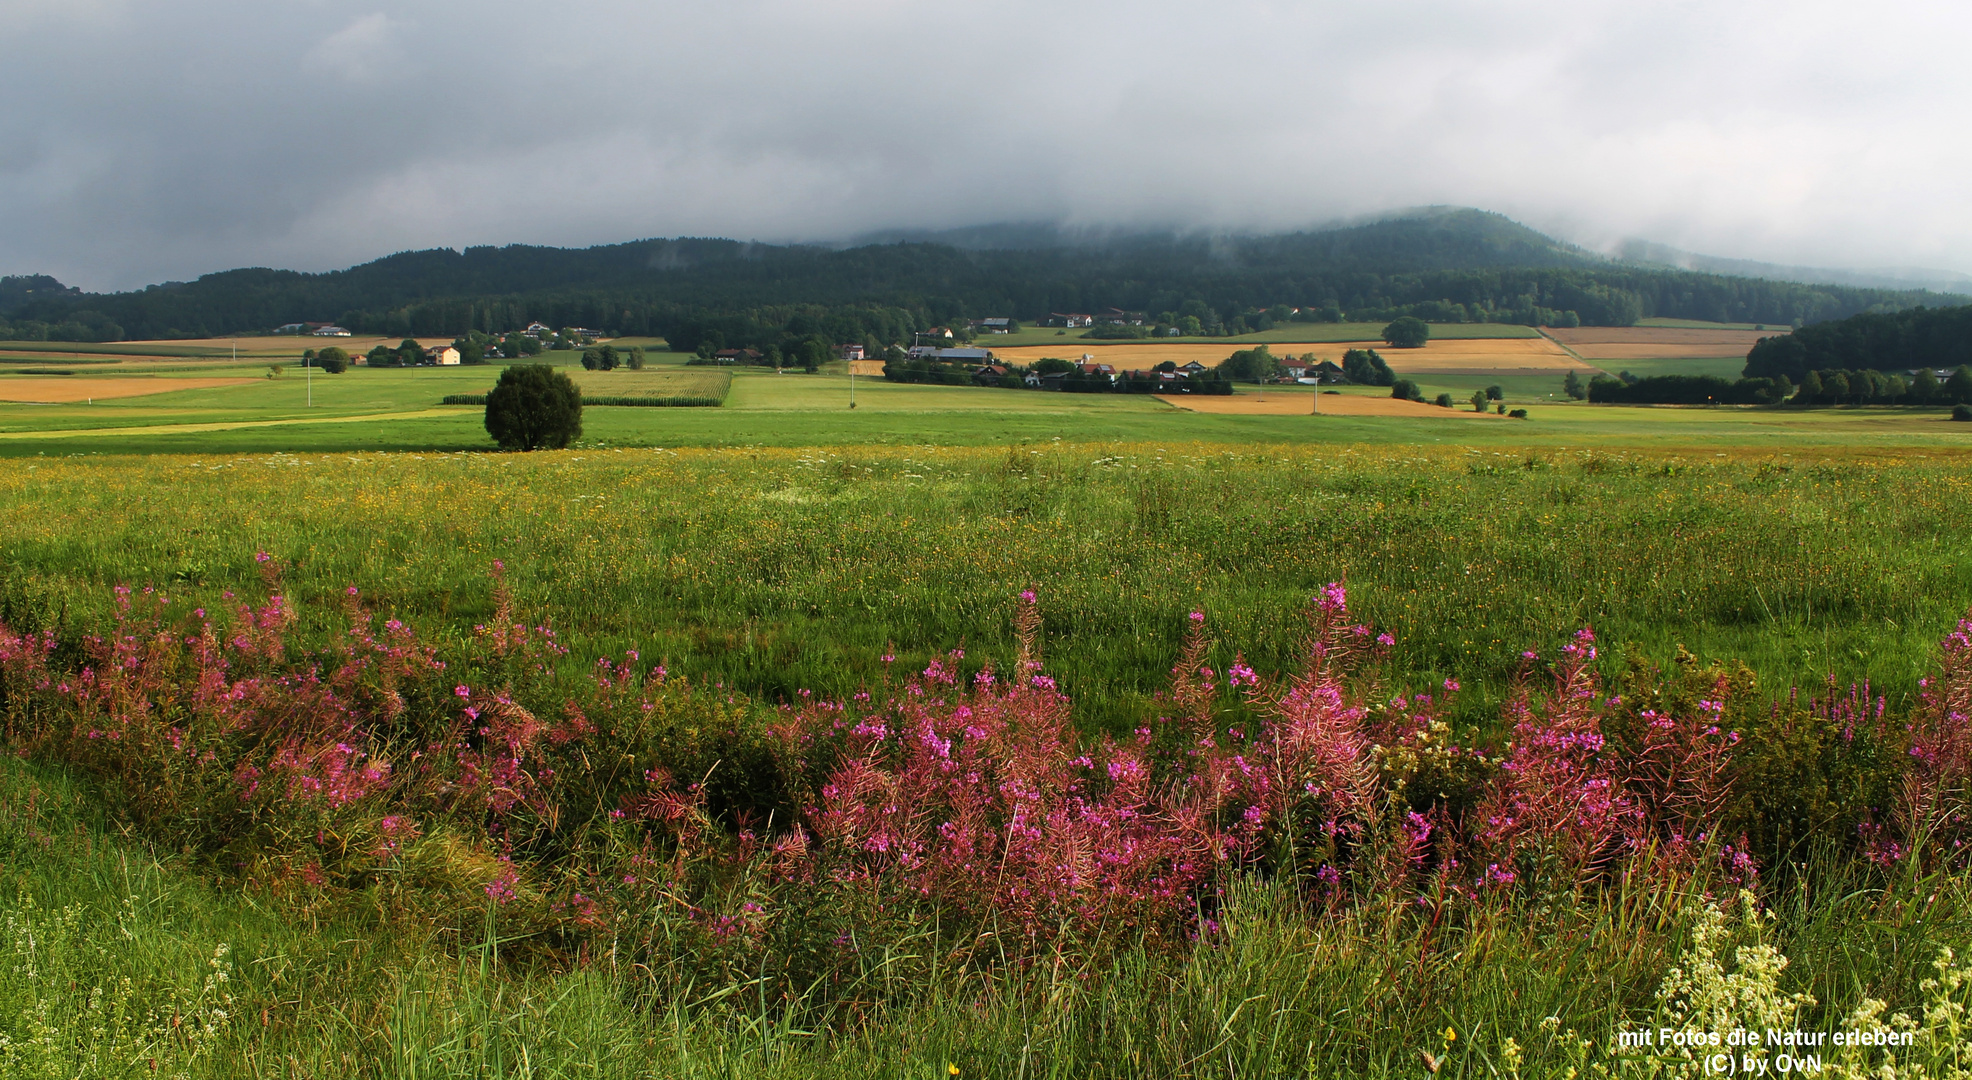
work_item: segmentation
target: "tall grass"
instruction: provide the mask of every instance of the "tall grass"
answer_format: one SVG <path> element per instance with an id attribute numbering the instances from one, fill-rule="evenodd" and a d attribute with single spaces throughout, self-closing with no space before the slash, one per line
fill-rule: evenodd
<path id="1" fill-rule="evenodd" d="M 490 612 L 483 570 L 496 557 L 513 566 L 521 604 L 550 618 L 584 656 L 637 648 L 684 673 L 781 701 L 803 688 L 839 697 L 877 678 L 887 643 L 917 667 L 952 644 L 1006 656 L 1008 597 L 1031 585 L 1050 597 L 1049 644 L 1082 723 L 1122 732 L 1151 710 L 1185 610 L 1204 609 L 1260 670 L 1287 667 L 1297 607 L 1322 581 L 1347 580 L 1363 617 L 1397 635 L 1397 661 L 1409 671 L 1461 680 L 1481 714 L 1503 699 L 1525 644 L 1582 624 L 1599 631 L 1609 672 L 1636 655 L 1663 662 L 1682 644 L 1700 655 L 1745 660 L 1773 689 L 1866 679 L 1896 700 L 1911 695 L 1932 643 L 1972 601 L 1972 477 L 1958 461 L 1844 456 L 1761 461 L 1417 450 L 1132 445 L 1100 450 L 1046 446 L 975 450 L 585 452 L 553 455 L 285 455 L 203 459 L 45 460 L 0 469 L 0 612 L 14 625 L 101 626 L 109 584 L 153 582 L 206 607 L 254 578 L 248 554 L 265 548 L 288 564 L 291 595 L 315 607 L 357 582 L 389 612 L 423 624 L 472 625 Z"/>
<path id="2" fill-rule="evenodd" d="M 1344 1076 L 1636 1074 L 1650 1062 L 1613 1055 L 1619 1028 L 1765 1010 L 1808 1028 L 1886 1025 L 1902 1010 L 1927 1041 L 1906 1057 L 1939 1072 L 1966 1062 L 1952 1019 L 1967 990 L 1941 952 L 1972 943 L 1963 853 L 1972 642 L 1944 638 L 1972 593 L 1966 473 L 1950 460 L 1710 462 L 1595 456 L 1516 457 L 1133 446 L 1097 455 L 1060 449 L 39 461 L 0 471 L 0 622 L 8 626 L 0 702 L 18 758 L 0 758 L 0 898 L 13 965 L 0 976 L 0 1032 L 60 1075 L 361 1076 Z M 1339 622 L 1310 639 L 1304 605 L 1344 575 L 1359 616 L 1394 635 L 1381 647 Z M 1587 623 L 1551 684 L 1523 655 Z M 1361 648 L 1366 666 L 1319 678 L 1306 665 Z M 1049 620 L 1038 629 L 1018 593 L 1032 585 Z M 1748 668 L 1678 656 L 1679 643 Z M 954 781 L 948 759 L 996 782 Z"/>

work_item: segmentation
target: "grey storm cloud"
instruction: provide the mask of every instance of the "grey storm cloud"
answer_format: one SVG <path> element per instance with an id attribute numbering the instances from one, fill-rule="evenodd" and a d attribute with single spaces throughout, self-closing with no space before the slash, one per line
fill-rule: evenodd
<path id="1" fill-rule="evenodd" d="M 667 234 L 825 240 L 874 229 L 1042 220 L 1097 227 L 1288 228 L 1418 204 L 1478 205 L 1594 246 L 1633 236 L 1717 255 L 1836 266 L 1919 265 L 1972 271 L 1971 146 L 1958 133 L 1972 90 L 1963 50 L 1972 12 L 1965 4 L 1590 0 L 1167 3 L 884 0 L 724 0 L 720 3 L 306 0 L 0 0 L 0 272 L 47 272 L 90 288 L 128 287 L 245 264 L 329 269 L 405 248 L 515 242 L 580 245 Z"/>

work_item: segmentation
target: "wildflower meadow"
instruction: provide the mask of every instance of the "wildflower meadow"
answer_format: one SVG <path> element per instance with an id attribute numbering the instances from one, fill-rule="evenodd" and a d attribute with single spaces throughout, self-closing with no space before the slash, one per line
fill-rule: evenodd
<path id="1" fill-rule="evenodd" d="M 1136 446 L 922 450 L 45 461 L 0 476 L 1 869 L 0 1062 L 15 1076 L 1465 1076 L 1700 1076 L 1735 1071 L 1878 1077 L 1964 1075 L 1972 824 L 1972 556 L 1965 470 L 1952 458 L 1777 458 Z"/>

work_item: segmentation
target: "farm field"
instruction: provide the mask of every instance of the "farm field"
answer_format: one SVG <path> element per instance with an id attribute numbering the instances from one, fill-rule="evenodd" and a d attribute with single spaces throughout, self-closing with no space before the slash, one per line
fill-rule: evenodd
<path id="1" fill-rule="evenodd" d="M 1027 441 L 1109 442 L 1160 439 L 1254 442 L 1432 444 L 1451 439 L 1435 406 L 1424 416 L 1206 415 L 1131 395 L 1079 395 L 977 388 L 890 384 L 880 379 L 856 378 L 854 412 L 847 374 L 775 375 L 768 371 L 665 367 L 639 373 L 570 371 L 605 393 L 634 396 L 680 392 L 678 379 L 733 378 L 723 409 L 592 408 L 585 419 L 585 441 L 615 447 L 748 445 L 825 446 L 874 444 L 975 445 Z M 241 384 L 84 403 L 38 405 L 0 403 L 0 457 L 44 454 L 171 453 L 368 450 L 481 451 L 490 447 L 476 406 L 438 407 L 445 395 L 483 393 L 496 378 L 492 368 L 357 370 L 314 379 L 315 407 L 304 407 L 305 381 L 293 369 L 278 379 L 256 378 Z M 1456 438 L 1484 444 L 1623 447 L 1670 452 L 1682 447 L 1790 452 L 1814 448 L 1966 448 L 1972 432 L 1946 421 L 1946 410 L 1885 408 L 1795 411 L 1587 406 L 1562 399 L 1557 371 L 1416 375 L 1428 400 L 1445 391 L 1461 404 L 1476 390 L 1499 384 L 1509 405 L 1534 408 L 1530 423 L 1469 427 Z M 59 434 L 59 447 L 37 444 L 39 432 Z M 1306 393 L 1298 388 L 1275 388 L 1267 396 Z M 1382 393 L 1354 387 L 1347 392 L 1374 397 Z"/>
<path id="2" fill-rule="evenodd" d="M 1267 346 L 1277 355 L 1292 355 L 1337 361 L 1351 348 L 1376 349 L 1399 374 L 1463 374 L 1499 371 L 1552 372 L 1557 379 L 1567 370 L 1593 371 L 1553 342 L 1537 337 L 1522 338 L 1434 340 L 1420 349 L 1391 349 L 1379 340 L 1346 340 L 1337 342 L 1291 341 Z M 1026 365 L 1048 356 L 1079 362 L 1084 355 L 1093 356 L 1093 362 L 1108 363 L 1121 370 L 1150 368 L 1166 360 L 1181 365 L 1194 361 L 1214 367 L 1233 351 L 1226 345 L 1140 342 L 1078 348 L 1065 352 L 1047 347 L 993 349 L 994 357 Z"/>
<path id="3" fill-rule="evenodd" d="M 0 401 L 50 404 L 83 402 L 97 398 L 105 399 L 139 397 L 172 392 L 251 384 L 254 380 L 236 377 L 208 377 L 204 378 L 131 376 L 123 377 L 13 375 L 0 378 Z"/>
<path id="4" fill-rule="evenodd" d="M 1844 446 L 1839 424 L 1894 421 L 1883 413 L 1816 414 L 1822 442 L 1727 456 L 1701 435 L 1758 419 L 1740 411 L 1555 408 L 1557 425 L 1618 413 L 1682 433 L 1656 451 L 1468 442 L 1300 445 L 1248 438 L 893 447 L 585 449 L 531 455 L 325 452 L 58 458 L 0 463 L 0 625 L 81 643 L 118 625 L 149 641 L 105 703 L 165 692 L 183 668 L 145 620 L 224 612 L 215 641 L 245 705 L 188 706 L 178 738 L 214 756 L 204 767 L 121 705 L 90 706 L 34 675 L 20 638 L 0 638 L 0 703 L 19 752 L 0 756 L 0 836 L 14 949 L 36 941 L 36 973 L 0 980 L 0 1017 L 36 1001 L 80 1039 L 91 993 L 180 1017 L 143 1054 L 198 1077 L 479 1075 L 740 1076 L 1018 1075 L 1024 1062 L 1086 1076 L 1416 1076 L 1419 1048 L 1475 1078 L 1517 1055 L 1528 1077 L 1604 1061 L 1619 1029 L 1677 1020 L 1655 993 L 1713 941 L 1771 941 L 1791 962 L 1772 986 L 1813 995 L 1791 1022 L 1839 1027 L 1867 994 L 1922 1017 L 1938 950 L 1972 942 L 1972 898 L 1951 866 L 1887 873 L 1843 852 L 1853 834 L 1830 824 L 1810 870 L 1762 858 L 1763 925 L 1728 900 L 1745 881 L 1701 857 L 1561 886 L 1524 850 L 1516 884 L 1476 883 L 1429 852 L 1414 868 L 1386 872 L 1338 847 L 1309 862 L 1224 863 L 1174 904 L 1137 890 L 1064 921 L 1053 847 L 1084 842 L 1059 812 L 1000 870 L 1036 890 L 1038 912 L 965 873 L 948 879 L 851 847 L 749 863 L 738 829 L 816 801 L 851 810 L 776 754 L 780 730 L 806 731 L 821 755 L 840 714 L 930 722 L 970 766 L 1008 775 L 1069 759 L 1002 757 L 1001 719 L 1043 738 L 1055 706 L 999 705 L 979 673 L 1020 671 L 1022 589 L 1036 594 L 1033 647 L 1092 766 L 1185 762 L 1204 708 L 1217 760 L 1275 761 L 1262 734 L 1289 720 L 1238 688 L 1168 694 L 1173 658 L 1271 680 L 1298 665 L 1312 597 L 1346 580 L 1348 617 L 1393 638 L 1363 683 L 1322 683 L 1380 716 L 1392 694 L 1443 726 L 1432 737 L 1501 754 L 1532 652 L 1537 714 L 1577 629 L 1593 626 L 1606 692 L 1668 712 L 1741 729 L 1823 715 L 1791 702 L 1867 679 L 1891 719 L 1826 743 L 1819 765 L 1761 755 L 1782 727 L 1731 759 L 1728 825 L 1764 853 L 1787 850 L 1778 799 L 1825 781 L 1838 822 L 1859 769 L 1915 715 L 1943 638 L 1972 600 L 1972 481 L 1962 450 Z M 324 659 L 359 726 L 270 759 L 239 734 L 296 714 L 276 674 Z M 279 779 L 313 760 L 354 762 L 331 801 Z M 529 765 L 520 801 L 476 793 L 470 769 L 509 766 Z M 1440 795 L 1425 818 L 1480 852 L 1495 842 Z M 863 734 L 872 768 L 907 776 L 901 737 Z M 432 738 L 465 740 L 424 770 L 380 771 Z M 787 408 L 594 411 L 764 419 L 787 426 Z M 1528 432 L 1539 424 L 1334 419 L 1439 430 Z M 1917 1061 L 1955 1061 L 1956 1035 L 1929 1024 Z M 710 817 L 683 834 L 646 807 L 696 806 Z M 1432 780 L 1487 799 L 1496 771 Z M 1636 713 L 1599 708 L 1617 756 Z M 766 395 L 828 377 L 736 377 Z M 370 703 L 387 669 L 397 712 Z M 378 649 L 347 636 L 351 610 Z M 496 738 L 473 741 L 462 709 Z M 1206 637 L 1185 654 L 1195 611 Z"/>
<path id="5" fill-rule="evenodd" d="M 1591 361 L 1691 357 L 1734 357 L 1742 359 L 1758 340 L 1785 332 L 1679 327 L 1628 327 L 1624 328 L 1559 328 L 1546 331 L 1549 336 L 1567 345 L 1582 357 Z"/>
<path id="6" fill-rule="evenodd" d="M 1433 404 L 1392 398 L 1387 392 L 1353 391 L 1318 394 L 1310 388 L 1269 388 L 1263 393 L 1251 391 L 1225 396 L 1193 395 L 1169 395 L 1158 398 L 1176 408 L 1192 412 L 1217 415 L 1260 416 L 1304 416 L 1316 412 L 1332 416 L 1404 417 L 1427 420 L 1454 418 L 1480 419 L 1496 416 L 1492 412 L 1482 415 L 1471 411 L 1468 401 L 1463 409 L 1446 409 Z"/>

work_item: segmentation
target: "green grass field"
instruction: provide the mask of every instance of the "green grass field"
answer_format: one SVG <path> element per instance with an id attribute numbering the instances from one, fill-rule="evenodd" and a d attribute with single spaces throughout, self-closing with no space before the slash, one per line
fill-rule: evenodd
<path id="1" fill-rule="evenodd" d="M 197 374 L 253 373 L 251 383 L 75 405 L 0 405 L 0 626 L 52 635 L 64 693 L 119 610 L 115 586 L 156 587 L 175 610 L 227 611 L 268 591 L 256 553 L 269 555 L 292 613 L 278 661 L 238 657 L 232 676 L 306 689 L 331 671 L 351 587 L 378 620 L 399 619 L 452 666 L 425 680 L 363 685 L 418 718 L 498 680 L 481 629 L 501 623 L 495 561 L 519 621 L 552 628 L 565 652 L 507 672 L 518 702 L 546 722 L 568 703 L 613 717 L 595 661 L 633 651 L 671 677 L 647 751 L 719 790 L 758 769 L 786 706 L 884 688 L 959 647 L 966 672 L 1015 670 L 1017 594 L 1038 594 L 1040 653 L 1090 754 L 1129 744 L 1177 709 L 1169 683 L 1193 610 L 1209 619 L 1204 664 L 1277 676 L 1299 663 L 1309 597 L 1346 581 L 1353 615 L 1395 639 L 1364 700 L 1447 692 L 1442 738 L 1486 750 L 1465 768 L 1497 769 L 1525 662 L 1593 626 L 1611 694 L 1658 694 L 1658 670 L 1728 679 L 1735 725 L 1794 718 L 1745 743 L 1748 800 L 1837 799 L 1857 767 L 1804 699 L 1866 680 L 1897 732 L 1920 711 L 1942 639 L 1972 604 L 1972 428 L 1935 409 L 1648 408 L 1558 402 L 1559 376 L 1425 376 L 1426 395 L 1500 385 L 1531 420 L 1200 414 L 1151 398 L 902 385 L 825 373 L 708 369 L 656 351 L 646 372 L 571 372 L 591 395 L 660 396 L 730 389 L 721 408 L 590 407 L 574 450 L 494 453 L 478 408 L 438 406 L 444 394 L 485 392 L 498 368 L 366 370 L 314 377 L 312 409 L 300 371 L 162 357 Z M 1804 1029 L 1841 1031 L 1867 997 L 1911 1013 L 1926 1042 L 1899 1060 L 1941 1076 L 1972 1061 L 1954 1017 L 1972 981 L 1926 990 L 1940 948 L 1972 949 L 1969 871 L 1944 841 L 1891 866 L 1862 859 L 1857 823 L 1823 810 L 1810 843 L 1762 866 L 1751 924 L 1720 861 L 1559 888 L 1481 889 L 1447 864 L 1386 896 L 1239 866 L 1189 901 L 1196 937 L 1117 929 L 1041 939 L 918 896 L 718 861 L 788 828 L 785 818 L 716 816 L 703 835 L 614 824 L 601 793 L 506 817 L 386 790 L 350 802 L 226 803 L 243 772 L 158 741 L 158 772 L 117 771 L 109 744 L 50 734 L 98 722 L 25 676 L 20 646 L 0 640 L 0 951 L 0 1076 L 366 1077 L 1384 1077 L 1463 1076 L 1649 1075 L 1609 1047 L 1619 1030 L 1673 1022 L 1673 969 L 1745 975 L 1722 1008 L 1748 1019 L 1794 992 Z M 404 816 L 416 820 L 404 859 L 322 884 L 317 863 Z M 1724 908 L 1731 946 L 1773 945 L 1786 969 L 1703 952 L 1706 912 Z M 593 919 L 581 907 L 655 873 L 666 889 Z M 362 742 L 414 787 L 421 743 Z M 1226 700 L 1213 735 L 1233 746 L 1264 708 Z M 777 921 L 729 939 L 713 915 L 764 907 Z M 1454 768 L 1424 798 L 1431 813 L 1464 813 Z M 1725 361 L 1626 361 L 1636 374 L 1713 371 Z M 162 722 L 200 711 L 190 690 L 146 706 Z M 603 751 L 576 738 L 553 762 L 571 776 Z M 517 867 L 517 900 L 499 896 L 500 867 Z M 159 656 L 197 638 L 143 637 Z M 540 762 L 513 790 L 550 786 Z M 272 731 L 329 715 L 299 708 Z"/>

